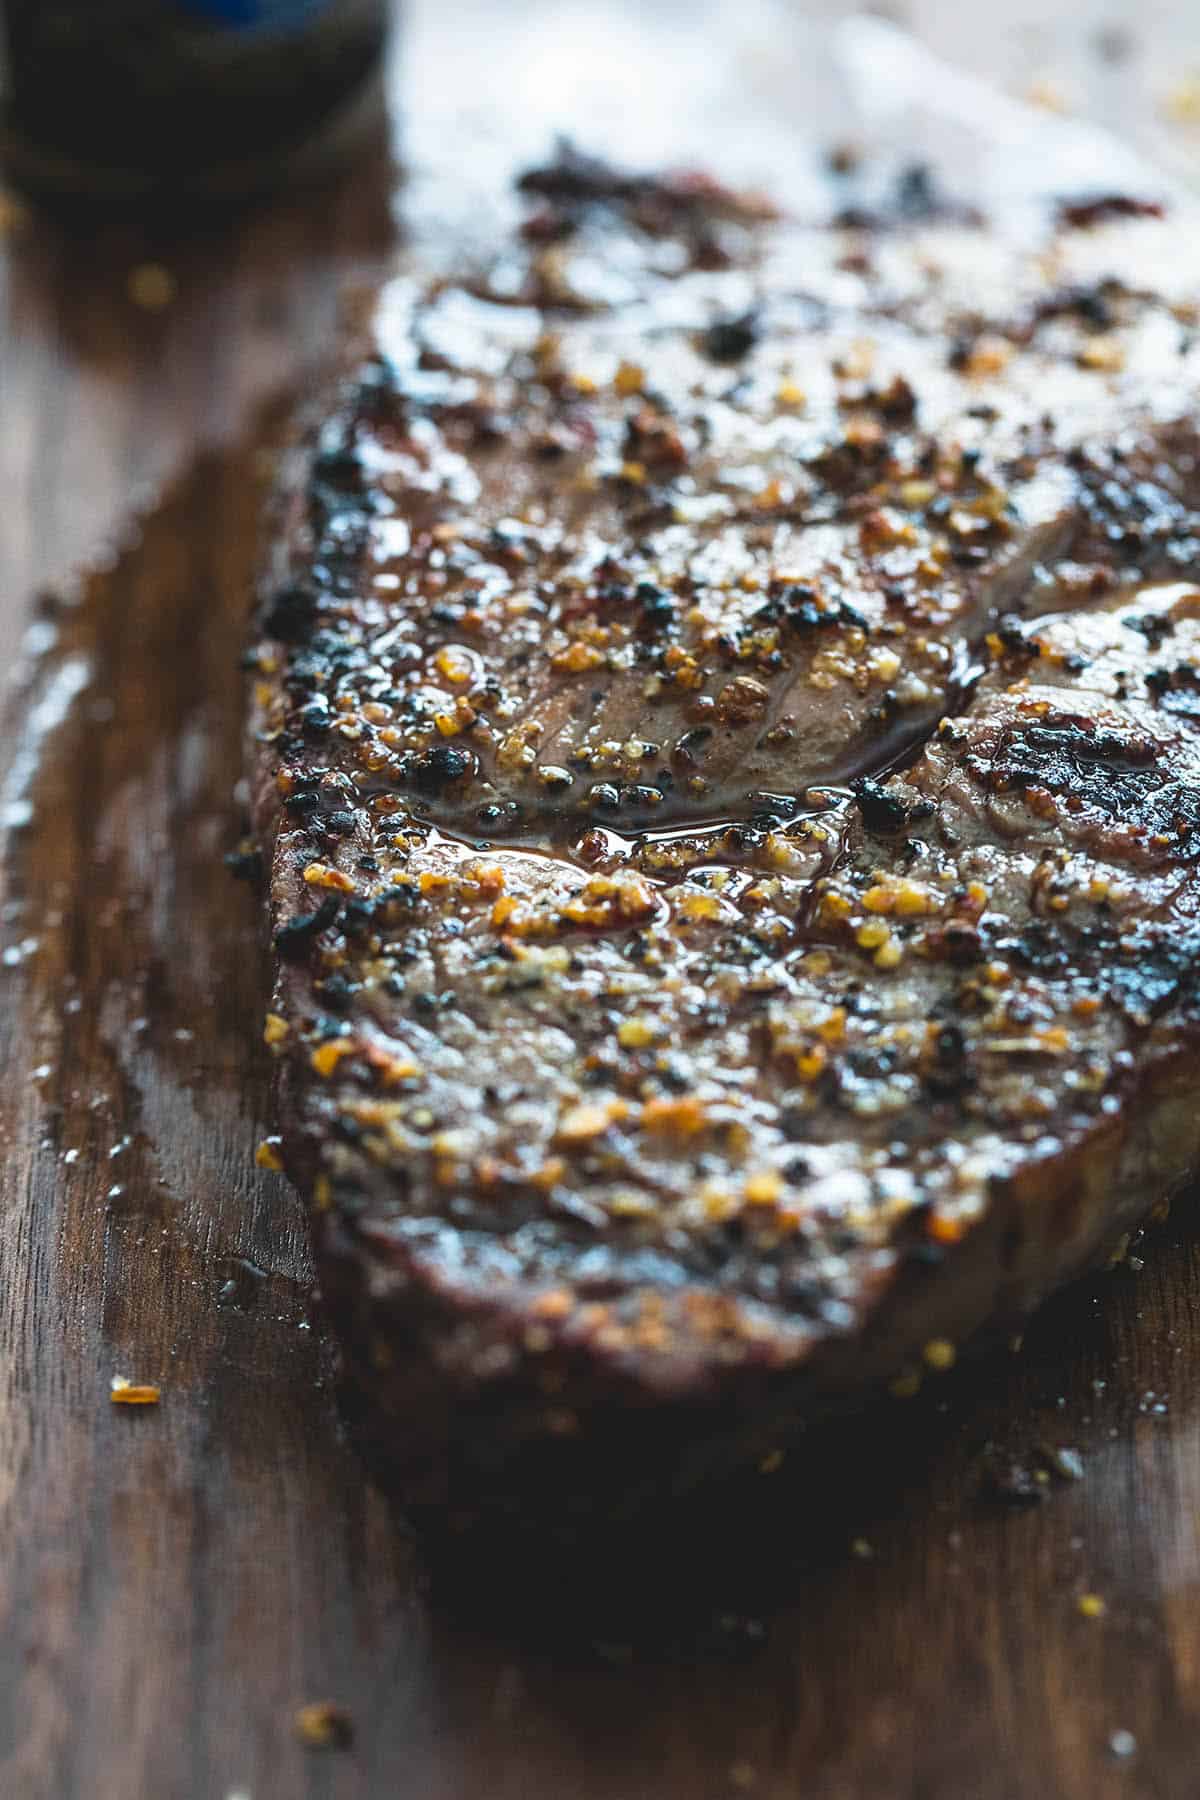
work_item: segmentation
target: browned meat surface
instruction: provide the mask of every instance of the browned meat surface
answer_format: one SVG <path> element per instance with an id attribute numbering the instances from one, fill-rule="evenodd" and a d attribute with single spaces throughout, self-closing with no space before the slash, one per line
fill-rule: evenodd
<path id="1" fill-rule="evenodd" d="M 369 346 L 290 465 L 256 665 L 255 782 L 280 968 L 267 1033 L 280 1058 L 284 1160 L 312 1198 L 323 1289 L 392 1457 L 431 1491 L 463 1486 L 486 1467 L 560 1464 L 581 1488 L 686 1480 L 869 1385 L 947 1363 L 966 1337 L 1015 1323 L 1052 1288 L 1105 1254 L 1198 1160 L 1200 593 L 1187 585 L 1198 556 L 1194 235 L 1141 201 L 1047 209 L 1037 235 L 974 219 L 910 172 L 888 212 L 811 226 L 695 175 L 651 182 L 570 155 L 528 178 L 524 230 L 485 264 L 400 278 L 380 298 Z"/>

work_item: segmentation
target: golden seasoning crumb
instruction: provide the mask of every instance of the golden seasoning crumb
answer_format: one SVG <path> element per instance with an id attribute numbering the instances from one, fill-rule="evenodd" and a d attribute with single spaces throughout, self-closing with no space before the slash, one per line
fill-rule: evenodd
<path id="1" fill-rule="evenodd" d="M 1165 96 L 1163 107 L 1167 117 L 1174 123 L 1192 126 L 1200 125 L 1200 74 L 1191 74 L 1175 85 Z"/>
<path id="2" fill-rule="evenodd" d="M 630 460 L 622 464 L 620 471 L 621 478 L 627 482 L 637 485 L 644 484 L 646 479 L 646 469 L 644 464 L 635 460 Z"/>
<path id="3" fill-rule="evenodd" d="M 571 384 L 579 395 L 590 396 L 596 394 L 598 390 L 598 385 L 594 378 L 584 372 L 575 372 L 570 377 Z"/>
<path id="4" fill-rule="evenodd" d="M 315 1072 L 325 1078 L 332 1074 L 341 1060 L 356 1053 L 358 1046 L 354 1041 L 346 1038 L 335 1038 L 319 1045 L 311 1052 L 310 1063 Z"/>
<path id="5" fill-rule="evenodd" d="M 330 866 L 320 862 L 308 864 L 302 873 L 305 884 L 347 893 L 356 892 L 356 884 L 352 877 Z"/>
<path id="6" fill-rule="evenodd" d="M 580 673 L 603 665 L 606 659 L 604 652 L 590 644 L 577 640 L 566 649 L 557 653 L 551 657 L 552 666 L 557 670 L 572 673 Z"/>
<path id="7" fill-rule="evenodd" d="M 926 916 L 937 906 L 936 897 L 919 884 L 908 880 L 902 880 L 895 889 L 895 911 L 898 916 L 907 917 Z"/>
<path id="8" fill-rule="evenodd" d="M 869 1540 L 863 1537 L 856 1537 L 851 1542 L 851 1551 L 854 1556 L 862 1560 L 868 1560 L 874 1557 L 874 1549 Z"/>
<path id="9" fill-rule="evenodd" d="M 736 1216 L 739 1210 L 739 1204 L 732 1194 L 712 1184 L 705 1184 L 699 1196 L 700 1207 L 706 1220 L 719 1225 Z"/>
<path id="10" fill-rule="evenodd" d="M 444 647 L 435 658 L 435 665 L 443 678 L 458 686 L 470 681 L 472 672 L 470 662 L 451 647 Z"/>
<path id="11" fill-rule="evenodd" d="M 643 1048 L 653 1043 L 658 1035 L 653 1022 L 641 1016 L 636 1016 L 621 1022 L 618 1028 L 617 1035 L 619 1043 L 625 1048 Z"/>
<path id="12" fill-rule="evenodd" d="M 1033 105 L 1048 111 L 1064 114 L 1070 110 L 1070 98 L 1063 84 L 1053 76 L 1043 75 L 1031 80 L 1026 90 L 1026 99 Z"/>
<path id="13" fill-rule="evenodd" d="M 888 970 L 898 967 L 903 959 L 903 953 L 902 946 L 894 939 L 890 939 L 880 946 L 875 954 L 874 959 L 875 966 L 881 969 Z"/>
<path id="14" fill-rule="evenodd" d="M 332 1203 L 332 1185 L 328 1177 L 320 1174 L 315 1180 L 313 1190 L 313 1204 L 316 1211 L 321 1212 L 328 1211 Z"/>
<path id="15" fill-rule="evenodd" d="M 161 1389 L 155 1384 L 136 1384 L 123 1375 L 114 1375 L 110 1382 L 110 1400 L 116 1404 L 137 1406 L 158 1404 L 161 1397 Z"/>
<path id="16" fill-rule="evenodd" d="M 840 920 L 849 917 L 853 909 L 849 900 L 839 892 L 831 889 L 826 891 L 822 897 L 819 910 L 822 917 L 827 920 Z"/>
<path id="17" fill-rule="evenodd" d="M 472 863 L 463 870 L 464 880 L 472 883 L 482 894 L 490 897 L 504 892 L 506 884 L 506 873 L 499 865 L 492 864 Z"/>
<path id="18" fill-rule="evenodd" d="M 608 1204 L 608 1210 L 613 1216 L 627 1218 L 638 1218 L 653 1217 L 657 1211 L 657 1204 L 652 1196 L 630 1190 L 615 1193 Z"/>
<path id="19" fill-rule="evenodd" d="M 846 1012 L 845 1007 L 834 1007 L 817 1028 L 819 1036 L 828 1044 L 837 1044 L 845 1038 Z"/>
<path id="20" fill-rule="evenodd" d="M 274 1046 L 284 1041 L 288 1034 L 290 1029 L 288 1022 L 280 1015 L 270 1011 L 266 1016 L 263 1034 L 263 1042 L 269 1046 Z"/>
<path id="21" fill-rule="evenodd" d="M 860 947 L 867 949 L 877 949 L 890 939 L 890 931 L 887 925 L 878 919 L 864 922 L 857 930 L 855 940 Z"/>
<path id="22" fill-rule="evenodd" d="M 771 1475 L 778 1471 L 785 1461 L 786 1454 L 784 1450 L 776 1448 L 764 1455 L 758 1465 L 759 1473 L 763 1475 Z"/>
<path id="23" fill-rule="evenodd" d="M 1102 1596 L 1094 1593 L 1084 1593 L 1078 1597 L 1077 1608 L 1081 1615 L 1087 1618 L 1094 1619 L 1102 1617 L 1107 1610 L 1106 1603 Z"/>
<path id="24" fill-rule="evenodd" d="M 569 1109 L 559 1121 L 556 1136 L 558 1141 L 566 1145 L 584 1144 L 601 1135 L 613 1121 L 624 1116 L 629 1109 L 623 1101 L 614 1100 L 606 1103 L 592 1102 L 581 1103 Z"/>
<path id="25" fill-rule="evenodd" d="M 8 235 L 24 230 L 29 222 L 29 211 L 17 198 L 8 192 L 0 191 L 0 235 Z"/>
<path id="26" fill-rule="evenodd" d="M 785 498 L 784 484 L 776 476 L 753 496 L 753 503 L 758 509 L 767 510 L 779 506 Z M 787 489 L 787 498 L 792 490 Z M 743 580 L 743 586 L 747 585 Z"/>
<path id="27" fill-rule="evenodd" d="M 777 1170 L 764 1170 L 751 1175 L 746 1179 L 743 1189 L 744 1197 L 749 1205 L 775 1205 L 785 1192 L 785 1185 L 782 1177 Z"/>
<path id="28" fill-rule="evenodd" d="M 1013 355 L 1013 347 L 1006 339 L 990 334 L 985 334 L 977 340 L 968 357 L 966 365 L 967 374 L 979 380 L 1002 373 Z"/>
<path id="29" fill-rule="evenodd" d="M 1082 368 L 1102 372 L 1118 372 L 1125 367 L 1125 351 L 1119 341 L 1111 337 L 1098 336 L 1089 339 L 1078 353 L 1078 362 Z"/>
<path id="30" fill-rule="evenodd" d="M 631 397 L 641 392 L 645 382 L 645 372 L 641 366 L 622 360 L 614 376 L 613 385 L 617 393 L 625 397 Z"/>
<path id="31" fill-rule="evenodd" d="M 397 1055 L 374 1044 L 369 1044 L 364 1053 L 367 1061 L 378 1073 L 385 1086 L 395 1085 L 402 1081 L 418 1077 L 424 1074 L 422 1066 L 410 1057 Z"/>
<path id="32" fill-rule="evenodd" d="M 294 1716 L 294 1724 L 298 1736 L 307 1747 L 322 1749 L 346 1749 L 353 1743 L 353 1727 L 350 1715 L 343 1707 L 330 1702 L 318 1702 L 299 1707 Z"/>
<path id="33" fill-rule="evenodd" d="M 776 391 L 776 402 L 782 408 L 799 411 L 804 409 L 807 403 L 807 395 L 803 387 L 791 380 L 783 380 Z"/>
<path id="34" fill-rule="evenodd" d="M 278 1136 L 270 1136 L 261 1141 L 257 1147 L 255 1154 L 256 1166 L 275 1172 L 282 1172 L 284 1167 L 280 1152 L 281 1140 Z"/>
<path id="35" fill-rule="evenodd" d="M 678 903 L 678 912 L 685 918 L 692 921 L 716 920 L 720 918 L 722 909 L 720 900 L 716 895 L 703 891 L 687 893 Z"/>
<path id="36" fill-rule="evenodd" d="M 927 1228 L 928 1234 L 934 1241 L 944 1244 L 959 1243 L 965 1234 L 965 1223 L 956 1215 L 934 1210 L 930 1215 Z"/>
<path id="37" fill-rule="evenodd" d="M 568 1290 L 559 1288 L 545 1291 L 532 1303 L 531 1310 L 534 1315 L 543 1319 L 559 1319 L 567 1316 L 573 1309 L 574 1301 Z"/>
<path id="38" fill-rule="evenodd" d="M 161 311 L 168 307 L 176 297 L 177 289 L 176 277 L 160 263 L 148 262 L 136 266 L 130 270 L 127 279 L 127 294 L 133 304 L 146 311 Z"/>
<path id="39" fill-rule="evenodd" d="M 674 1099 L 659 1097 L 647 1101 L 642 1108 L 641 1121 L 644 1129 L 656 1132 L 676 1133 L 682 1136 L 694 1135 L 704 1129 L 707 1119 L 707 1109 L 704 1100 L 698 1096 L 690 1095 Z"/>
<path id="40" fill-rule="evenodd" d="M 928 1367 L 937 1372 L 946 1372 L 953 1367 L 957 1359 L 957 1352 L 953 1343 L 944 1337 L 927 1341 L 923 1350 L 923 1358 Z"/>

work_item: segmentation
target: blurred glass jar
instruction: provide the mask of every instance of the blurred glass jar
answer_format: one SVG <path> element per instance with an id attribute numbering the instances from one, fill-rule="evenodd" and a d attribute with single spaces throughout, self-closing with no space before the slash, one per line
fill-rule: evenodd
<path id="1" fill-rule="evenodd" d="M 103 196 L 118 200 L 245 192 L 308 173 L 349 151 L 381 118 L 382 67 L 390 0 L 0 0 L 0 151 L 8 173 L 19 185 L 48 197 Z"/>

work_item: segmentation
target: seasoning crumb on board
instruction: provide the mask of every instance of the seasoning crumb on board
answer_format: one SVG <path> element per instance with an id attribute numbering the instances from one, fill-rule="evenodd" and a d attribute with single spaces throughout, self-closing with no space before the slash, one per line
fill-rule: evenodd
<path id="1" fill-rule="evenodd" d="M 1191 74 L 1175 85 L 1164 98 L 1164 110 L 1167 117 L 1173 123 L 1191 126 L 1200 124 L 1200 74 Z"/>
<path id="2" fill-rule="evenodd" d="M 314 1702 L 298 1708 L 294 1716 L 295 1729 L 302 1742 L 312 1749 L 348 1749 L 353 1741 L 353 1725 L 349 1714 L 343 1707 L 331 1702 Z"/>
<path id="3" fill-rule="evenodd" d="M 114 1375 L 110 1382 L 110 1399 L 115 1404 L 132 1406 L 155 1405 L 159 1403 L 161 1396 L 161 1389 L 156 1384 L 135 1383 L 123 1375 Z"/>
<path id="4" fill-rule="evenodd" d="M 1079 1596 L 1077 1604 L 1078 1610 L 1082 1616 L 1091 1619 L 1097 1619 L 1103 1616 L 1107 1610 L 1105 1601 L 1102 1596 L 1089 1592 Z"/>
<path id="5" fill-rule="evenodd" d="M 24 230 L 29 223 L 29 213 L 25 206 L 14 196 L 0 189 L 0 236 L 11 234 Z"/>
<path id="6" fill-rule="evenodd" d="M 280 1137 L 271 1135 L 260 1142 L 255 1153 L 256 1166 L 275 1172 L 283 1171 L 284 1166 L 280 1152 Z"/>
<path id="7" fill-rule="evenodd" d="M 152 261 L 134 266 L 130 271 L 127 280 L 127 295 L 135 306 L 147 311 L 161 311 L 168 307 L 176 297 L 178 285 L 175 276 L 163 265 Z"/>

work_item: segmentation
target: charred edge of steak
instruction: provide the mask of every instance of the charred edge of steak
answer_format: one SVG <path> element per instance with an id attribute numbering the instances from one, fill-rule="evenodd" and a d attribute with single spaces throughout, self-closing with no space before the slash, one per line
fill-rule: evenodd
<path id="1" fill-rule="evenodd" d="M 1137 832 L 1139 840 L 1160 857 L 1193 859 L 1200 854 L 1200 788 L 1175 776 L 1162 744 L 1147 734 L 1111 731 L 1085 716 L 1058 716 L 1042 721 L 1025 721 L 1004 729 L 999 746 L 985 757 L 969 754 L 966 765 L 991 793 L 1017 790 L 1036 808 L 1038 797 L 1046 794 L 1065 803 L 1067 815 L 1086 811 L 1120 823 Z M 1191 698 L 1191 683 L 1182 691 Z"/>
<path id="2" fill-rule="evenodd" d="M 515 1318 L 482 1336 L 478 1350 L 488 1375 L 475 1377 L 466 1359 L 451 1373 L 441 1354 L 448 1332 L 472 1329 L 449 1295 L 437 1300 L 425 1284 L 381 1288 L 366 1278 L 372 1252 L 357 1239 L 353 1200 L 316 1221 L 323 1295 L 339 1338 L 362 1447 L 379 1476 L 417 1509 L 454 1510 L 567 1534 L 670 1509 L 676 1500 L 794 1442 L 801 1430 L 816 1450 L 813 1424 L 862 1405 L 874 1386 L 889 1381 L 912 1342 L 959 1342 L 972 1330 L 977 1351 L 1003 1342 L 1054 1289 L 1111 1261 L 1114 1247 L 1179 1187 L 1178 1174 L 1164 1175 L 1161 1143 L 1168 1139 L 1186 1163 L 1200 1161 L 1200 1120 L 1178 1065 L 1127 1098 L 1141 1109 L 1136 1130 L 1100 1130 L 1076 1156 L 1057 1155 L 1007 1188 L 969 1240 L 943 1257 L 913 1253 L 862 1335 L 829 1341 L 800 1369 L 745 1365 L 719 1387 L 700 1384 L 671 1400 L 645 1391 L 602 1361 L 549 1345 L 532 1361 L 518 1348 L 530 1318 Z M 1111 1194 L 1116 1202 L 1097 1211 L 1095 1195 Z"/>

